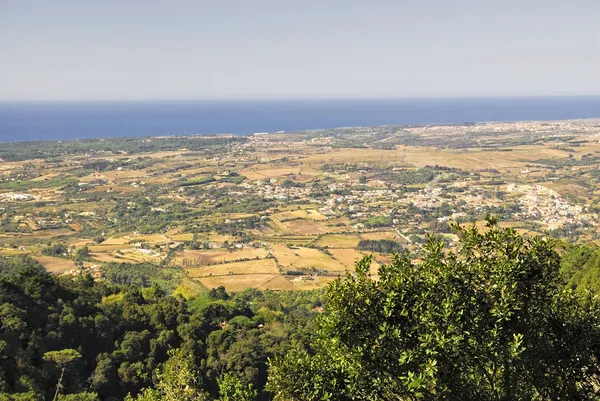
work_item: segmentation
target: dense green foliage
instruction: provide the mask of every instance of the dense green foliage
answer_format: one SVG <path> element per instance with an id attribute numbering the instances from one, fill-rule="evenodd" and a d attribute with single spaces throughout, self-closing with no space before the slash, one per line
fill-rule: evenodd
<path id="1" fill-rule="evenodd" d="M 378 281 L 369 277 L 370 258 L 357 264 L 356 274 L 334 282 L 329 289 L 326 311 L 319 322 L 312 352 L 294 351 L 274 362 L 270 371 L 270 388 L 284 400 L 541 400 L 585 400 L 598 399 L 600 343 L 600 305 L 597 297 L 576 294 L 562 287 L 559 272 L 560 259 L 552 243 L 538 237 L 525 239 L 508 229 L 492 229 L 483 234 L 474 229 L 459 230 L 463 245 L 459 253 L 444 253 L 441 243 L 432 240 L 427 246 L 422 261 L 415 263 L 405 256 L 397 256 L 391 264 L 380 268 Z"/>
<path id="2" fill-rule="evenodd" d="M 600 293 L 600 248 L 594 245 L 579 245 L 569 247 L 564 254 L 561 261 L 561 269 L 568 286 L 581 291 L 591 290 L 595 293 Z"/>
<path id="3" fill-rule="evenodd" d="M 67 256 L 67 254 L 69 250 L 66 244 L 58 242 L 56 243 L 51 244 L 42 250 L 43 255 L 59 257 L 60 256 Z"/>
<path id="4" fill-rule="evenodd" d="M 395 241 L 391 240 L 367 240 L 363 239 L 359 241 L 357 248 L 364 251 L 384 253 L 398 253 L 405 252 L 401 244 Z"/>
<path id="5" fill-rule="evenodd" d="M 54 277 L 45 272 L 35 260 L 24 257 L 0 258 L 0 400 L 35 400 L 52 399 L 63 367 L 64 375 L 59 393 L 62 400 L 123 400 L 128 394 L 141 399 L 179 399 L 163 397 L 183 381 L 198 387 L 194 394 L 205 394 L 207 399 L 215 399 L 224 394 L 225 399 L 233 399 L 231 394 L 258 394 L 258 399 L 268 399 L 265 389 L 268 357 L 283 356 L 292 347 L 304 347 L 308 342 L 314 308 L 321 305 L 321 292 L 274 293 L 250 290 L 230 296 L 221 289 L 188 302 L 181 298 L 166 295 L 158 285 L 142 289 L 132 286 L 115 286 L 104 283 L 95 283 L 88 275 L 74 279 Z M 187 373 L 174 378 L 174 371 Z M 185 360 L 177 360 L 178 355 L 185 355 Z M 115 270 L 129 267 L 114 265 Z M 142 398 L 151 396 L 160 393 L 158 398 Z"/>
<path id="6" fill-rule="evenodd" d="M 175 268 L 160 267 L 149 263 L 134 264 L 128 263 L 120 263 L 112 262 L 104 265 L 103 270 L 104 276 L 109 283 L 127 286 L 131 285 L 142 288 L 156 286 L 160 288 L 164 291 L 172 291 L 177 285 L 181 279 L 182 273 L 181 269 Z"/>
<path id="7" fill-rule="evenodd" d="M 173 151 L 183 149 L 187 149 L 191 151 L 205 151 L 210 149 L 223 147 L 236 142 L 245 142 L 246 138 L 238 136 L 234 137 L 228 136 L 215 137 L 197 136 L 186 136 L 180 137 L 175 136 L 167 138 L 161 137 L 146 138 L 134 137 L 90 139 L 63 141 L 46 141 L 12 142 L 4 143 L 0 151 L 0 158 L 9 161 L 15 161 L 28 160 L 34 158 L 47 159 L 64 155 L 75 154 L 86 154 L 98 152 L 107 152 L 112 154 L 153 152 L 164 151 Z M 104 165 L 93 165 L 89 168 L 100 169 L 108 168 Z"/>
<path id="8" fill-rule="evenodd" d="M 77 185 L 78 182 L 79 181 L 71 177 L 57 177 L 48 180 L 38 181 L 24 181 L 18 180 L 12 181 L 0 181 L 0 189 L 4 190 L 17 191 L 24 191 L 32 189 L 40 189 L 53 188 L 60 189 L 68 186 Z"/>

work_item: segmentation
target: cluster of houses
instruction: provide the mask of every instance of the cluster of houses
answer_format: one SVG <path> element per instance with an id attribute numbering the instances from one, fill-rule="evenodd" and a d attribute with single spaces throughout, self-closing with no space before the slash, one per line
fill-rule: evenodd
<path id="1" fill-rule="evenodd" d="M 532 218 L 546 225 L 551 230 L 560 228 L 566 225 L 581 225 L 592 222 L 597 220 L 597 216 L 587 212 L 586 208 L 581 205 L 576 205 L 571 203 L 565 199 L 556 191 L 541 185 L 525 185 L 509 184 L 507 187 L 507 193 L 515 193 L 521 195 L 520 201 L 523 218 Z"/>

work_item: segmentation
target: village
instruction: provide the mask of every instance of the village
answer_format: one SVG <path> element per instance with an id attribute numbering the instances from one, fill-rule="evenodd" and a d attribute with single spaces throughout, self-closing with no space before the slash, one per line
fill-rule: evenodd
<path id="1" fill-rule="evenodd" d="M 417 256 L 431 235 L 453 248 L 457 240 L 451 224 L 482 224 L 489 215 L 498 216 L 501 224 L 525 234 L 540 234 L 575 240 L 596 240 L 599 208 L 597 181 L 600 127 L 592 120 L 543 123 L 494 123 L 442 126 L 353 128 L 203 139 L 219 143 L 215 147 L 151 151 L 91 151 L 18 161 L 0 160 L 0 252 L 7 254 L 24 253 L 35 257 L 56 273 L 70 274 L 88 273 L 100 280 L 107 264 L 116 263 L 164 265 L 183 269 L 189 287 L 203 287 L 297 289 L 320 287 L 350 269 L 362 255 L 373 254 L 378 265 L 388 263 L 394 252 L 401 249 Z M 75 264 L 72 254 L 83 247 L 90 249 L 83 263 Z M 63 243 L 68 252 L 48 256 L 48 248 Z M 143 144 L 168 143 L 168 138 L 152 138 Z M 183 137 L 187 144 L 200 139 Z"/>

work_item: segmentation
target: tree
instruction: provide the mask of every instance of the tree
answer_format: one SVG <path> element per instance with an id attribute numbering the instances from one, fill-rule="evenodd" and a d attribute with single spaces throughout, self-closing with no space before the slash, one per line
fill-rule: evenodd
<path id="1" fill-rule="evenodd" d="M 61 368 L 61 374 L 59 378 L 56 386 L 56 390 L 53 399 L 57 401 L 60 389 L 63 388 L 62 382 L 65 370 L 68 365 L 76 360 L 81 359 L 81 354 L 77 351 L 73 349 L 64 349 L 57 351 L 50 351 L 45 353 L 43 359 L 46 361 L 55 363 L 59 367 Z"/>
<path id="2" fill-rule="evenodd" d="M 597 362 L 600 355 L 600 307 L 598 299 L 588 294 L 581 295 L 563 288 L 559 271 L 560 258 L 554 249 L 554 244 L 539 237 L 523 238 L 512 229 L 498 229 L 490 218 L 485 234 L 473 228 L 454 227 L 461 239 L 461 250 L 455 253 L 444 251 L 442 243 L 430 239 L 421 262 L 412 262 L 407 255 L 396 255 L 392 263 L 379 268 L 379 281 L 369 276 L 370 258 L 357 262 L 355 274 L 333 282 L 329 289 L 325 313 L 320 317 L 312 352 L 298 350 L 271 362 L 269 388 L 283 400 L 519 400 L 596 399 L 600 374 Z"/>
<path id="3" fill-rule="evenodd" d="M 9 330 L 18 332 L 24 330 L 26 327 L 26 323 L 23 321 L 26 317 L 26 312 L 9 303 L 0 304 L 0 333 L 5 330 Z"/>
<path id="4" fill-rule="evenodd" d="M 81 393 L 65 395 L 59 395 L 57 399 L 57 401 L 99 401 L 98 395 L 94 393 L 87 392 L 83 392 Z"/>
<path id="5" fill-rule="evenodd" d="M 129 394 L 125 401 L 201 401 L 205 399 L 204 394 L 197 388 L 197 374 L 192 357 L 184 353 L 181 349 L 169 351 L 170 358 L 164 365 L 162 369 L 158 369 L 155 373 L 155 388 L 145 388 L 135 399 Z"/>
<path id="6" fill-rule="evenodd" d="M 85 246 L 78 248 L 75 252 L 74 256 L 74 260 L 79 261 L 83 261 L 89 258 L 90 256 L 90 251 L 87 245 L 83 245 Z"/>
<path id="7" fill-rule="evenodd" d="M 229 299 L 229 295 L 226 291 L 225 287 L 224 286 L 220 286 L 216 288 L 212 288 L 209 292 L 209 297 L 214 300 L 225 300 Z"/>
<path id="8" fill-rule="evenodd" d="M 244 385 L 240 379 L 229 373 L 219 378 L 218 383 L 219 385 L 220 401 L 252 401 L 256 399 L 258 393 L 251 384 Z"/>

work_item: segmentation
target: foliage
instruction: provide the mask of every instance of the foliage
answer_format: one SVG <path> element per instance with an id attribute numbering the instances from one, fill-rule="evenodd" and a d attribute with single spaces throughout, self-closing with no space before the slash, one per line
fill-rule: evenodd
<path id="1" fill-rule="evenodd" d="M 57 398 L 57 401 L 99 401 L 98 395 L 94 393 L 88 392 L 81 392 L 81 393 L 62 395 L 64 394 L 59 394 Z"/>
<path id="2" fill-rule="evenodd" d="M 229 372 L 229 378 L 222 386 L 228 397 L 237 394 L 254 394 L 249 385 L 256 389 L 258 401 L 271 398 L 265 388 L 268 358 L 284 355 L 292 347 L 305 347 L 308 343 L 316 307 L 322 304 L 322 291 L 280 293 L 252 290 L 229 295 L 223 287 L 190 301 L 168 295 L 157 284 L 144 288 L 114 285 L 107 281 L 95 283 L 84 277 L 55 277 L 48 274 L 34 259 L 27 257 L 0 257 L 0 401 L 53 399 L 63 368 L 64 376 L 60 383 L 58 399 L 87 401 L 96 400 L 123 400 L 129 393 L 131 398 L 143 400 L 166 399 L 167 395 L 173 399 L 201 399 L 201 394 L 212 401 L 219 397 L 219 379 Z M 114 269 L 132 270 L 145 267 L 114 265 Z"/>
<path id="3" fill-rule="evenodd" d="M 371 217 L 362 222 L 366 228 L 370 228 L 387 227 L 392 225 L 393 223 L 393 218 L 390 214 L 390 216 L 381 216 Z"/>
<path id="4" fill-rule="evenodd" d="M 103 270 L 106 280 L 114 284 L 123 285 L 133 285 L 137 287 L 150 287 L 155 285 L 166 291 L 171 291 L 177 286 L 181 279 L 182 271 L 177 268 L 163 266 L 159 266 L 149 263 L 136 264 L 111 262 L 104 265 Z"/>
<path id="5" fill-rule="evenodd" d="M 229 373 L 224 375 L 218 380 L 220 396 L 220 401 L 251 401 L 256 399 L 258 392 L 253 388 L 251 384 L 245 385 L 242 383 L 240 379 Z"/>
<path id="6" fill-rule="evenodd" d="M 367 240 L 363 239 L 359 241 L 357 248 L 360 250 L 383 253 L 401 253 L 405 251 L 401 244 L 395 241 L 391 240 Z"/>
<path id="7" fill-rule="evenodd" d="M 97 153 L 97 152 L 120 153 L 136 153 L 170 151 L 185 149 L 192 151 L 206 151 L 210 149 L 221 149 L 232 143 L 247 141 L 246 137 L 223 137 L 185 136 L 181 137 L 174 136 L 170 137 L 161 137 L 145 138 L 135 137 L 88 139 L 65 141 L 45 141 L 11 142 L 5 143 L 0 150 L 0 158 L 7 161 L 20 161 L 34 158 L 49 159 L 65 155 Z M 90 165 L 90 168 L 106 169 L 108 165 Z"/>
<path id="8" fill-rule="evenodd" d="M 356 274 L 334 282 L 329 289 L 326 312 L 320 320 L 312 352 L 298 350 L 272 362 L 268 386 L 283 400 L 519 400 L 596 399 L 599 374 L 597 363 L 600 352 L 600 306 L 597 298 L 579 295 L 560 287 L 559 260 L 553 243 L 537 237 L 524 239 L 513 230 L 495 228 L 490 220 L 490 226 L 484 234 L 473 228 L 457 229 L 463 245 L 458 253 L 444 253 L 441 243 L 431 240 L 426 247 L 422 262 L 414 263 L 406 256 L 396 256 L 392 264 L 380 268 L 378 281 L 369 278 L 370 258 L 356 264 Z"/>
<path id="9" fill-rule="evenodd" d="M 55 363 L 59 366 L 63 367 L 76 360 L 81 358 L 81 354 L 75 350 L 71 349 L 65 349 L 57 351 L 49 351 L 45 353 L 43 359 L 46 361 L 50 361 Z"/>
<path id="10" fill-rule="evenodd" d="M 178 182 L 178 186 L 182 187 L 198 185 L 206 184 L 215 181 L 214 177 L 210 176 L 208 177 L 202 177 L 186 180 L 179 183 Z"/>
<path id="11" fill-rule="evenodd" d="M 142 401 L 200 401 L 205 399 L 204 395 L 200 392 L 197 386 L 197 373 L 192 356 L 184 353 L 181 349 L 169 350 L 169 358 L 162 368 L 155 371 L 155 384 L 154 388 L 147 388 L 142 390 L 140 394 L 135 400 Z M 128 394 L 127 401 L 132 401 L 135 399 Z"/>
<path id="12" fill-rule="evenodd" d="M 44 255 L 51 256 L 63 256 L 67 254 L 69 250 L 65 243 L 54 243 L 45 248 L 42 252 Z"/>
<path id="13" fill-rule="evenodd" d="M 76 261 L 82 261 L 86 260 L 91 257 L 89 247 L 86 245 L 82 246 L 84 247 L 77 248 L 74 254 L 73 259 Z"/>
<path id="14" fill-rule="evenodd" d="M 600 248 L 594 245 L 589 245 L 579 245 L 569 246 L 562 257 L 561 264 L 561 270 L 568 287 L 581 291 L 590 290 L 597 294 L 600 294 Z"/>

